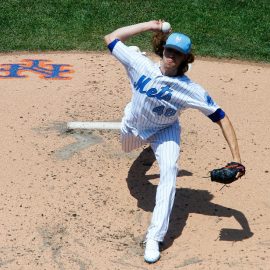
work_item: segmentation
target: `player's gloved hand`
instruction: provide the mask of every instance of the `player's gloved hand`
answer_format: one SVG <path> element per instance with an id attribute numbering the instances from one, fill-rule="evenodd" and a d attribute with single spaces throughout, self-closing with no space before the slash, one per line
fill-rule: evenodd
<path id="1" fill-rule="evenodd" d="M 211 177 L 211 181 L 212 181 L 224 184 L 229 184 L 235 181 L 241 177 L 245 174 L 245 168 L 241 163 L 235 162 L 230 162 L 224 167 L 217 169 L 212 170 L 210 173 Z"/>

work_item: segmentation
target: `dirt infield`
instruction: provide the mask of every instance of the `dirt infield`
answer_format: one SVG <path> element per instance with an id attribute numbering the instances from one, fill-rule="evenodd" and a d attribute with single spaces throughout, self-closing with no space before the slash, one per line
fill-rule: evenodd
<path id="1" fill-rule="evenodd" d="M 176 197 L 169 230 L 163 249 L 161 260 L 152 266 L 143 262 L 143 250 L 140 244 L 150 221 L 159 175 L 158 167 L 150 152 L 142 148 L 127 155 L 121 151 L 118 131 L 79 131 L 67 132 L 65 128 L 68 121 L 120 121 L 123 110 L 131 96 L 124 68 L 108 53 L 74 53 L 22 54 L 0 55 L 1 115 L 1 143 L 0 252 L 0 269 L 21 270 L 29 269 L 66 270 L 167 269 L 270 269 L 270 201 L 269 190 L 270 122 L 269 89 L 270 66 L 236 62 L 209 61 L 204 59 L 196 60 L 188 74 L 193 79 L 205 87 L 230 117 L 238 136 L 242 159 L 247 169 L 247 175 L 240 181 L 226 187 L 212 182 L 206 176 L 211 169 L 222 166 L 231 159 L 230 152 L 218 126 L 196 111 L 186 111 L 181 117 L 183 129 Z M 32 62 L 40 59 L 52 62 Z"/>

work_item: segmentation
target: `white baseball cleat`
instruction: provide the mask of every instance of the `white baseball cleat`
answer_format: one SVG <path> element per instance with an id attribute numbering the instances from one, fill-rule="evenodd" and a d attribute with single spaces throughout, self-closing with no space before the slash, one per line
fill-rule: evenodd
<path id="1" fill-rule="evenodd" d="M 144 260 L 148 263 L 154 263 L 160 259 L 159 242 L 155 240 L 151 239 L 148 239 L 146 242 L 145 250 L 144 255 Z"/>

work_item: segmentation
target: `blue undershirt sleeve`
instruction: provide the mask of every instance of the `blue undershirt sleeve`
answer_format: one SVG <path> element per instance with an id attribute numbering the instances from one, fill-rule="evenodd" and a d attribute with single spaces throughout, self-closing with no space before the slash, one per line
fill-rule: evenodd
<path id="1" fill-rule="evenodd" d="M 118 39 L 113 40 L 109 45 L 108 43 L 108 47 L 107 45 L 108 48 L 112 53 L 113 49 L 117 43 L 117 42 L 121 41 Z"/>
<path id="2" fill-rule="evenodd" d="M 221 109 L 220 108 L 218 109 L 213 113 L 208 116 L 213 122 L 216 122 L 224 118 L 225 116 L 225 112 Z"/>

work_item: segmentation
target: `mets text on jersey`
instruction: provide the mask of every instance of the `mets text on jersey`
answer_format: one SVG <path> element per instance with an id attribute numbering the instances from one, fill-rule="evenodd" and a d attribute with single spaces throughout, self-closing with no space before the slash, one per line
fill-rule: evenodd
<path id="1" fill-rule="evenodd" d="M 36 73 L 41 79 L 62 80 L 68 80 L 73 77 L 66 76 L 74 72 L 71 68 L 71 65 L 63 64 L 51 64 L 49 60 L 45 60 L 39 59 L 35 60 L 31 59 L 25 59 L 20 62 L 22 63 L 8 64 L 0 64 L 0 79 L 4 79 L 25 78 L 29 78 L 25 73 L 30 72 Z"/>
<path id="2" fill-rule="evenodd" d="M 149 97 L 153 97 L 158 99 L 161 100 L 169 101 L 171 99 L 173 90 L 168 86 L 166 86 L 162 87 L 160 91 L 159 90 L 155 88 L 151 88 L 147 90 L 144 90 L 145 86 L 151 81 L 151 78 L 148 78 L 144 75 L 142 75 L 138 81 L 134 83 L 134 88 L 140 92 L 141 94 L 145 94 Z"/>

